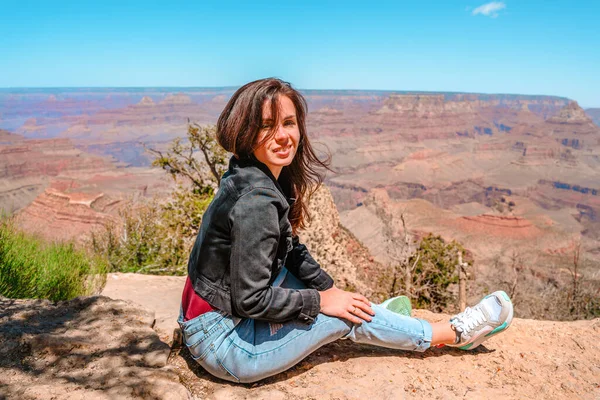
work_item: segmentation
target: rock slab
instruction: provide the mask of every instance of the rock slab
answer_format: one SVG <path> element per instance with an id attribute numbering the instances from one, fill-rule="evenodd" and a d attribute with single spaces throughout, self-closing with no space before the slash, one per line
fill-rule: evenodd
<path id="1" fill-rule="evenodd" d="M 0 398 L 13 399 L 189 399 L 189 393 L 171 367 L 166 366 L 170 351 L 169 346 L 162 342 L 152 327 L 154 323 L 154 312 L 145 310 L 131 303 L 100 296 L 78 298 L 67 302 L 53 302 L 42 300 L 15 300 L 0 297 L 0 393 Z"/>

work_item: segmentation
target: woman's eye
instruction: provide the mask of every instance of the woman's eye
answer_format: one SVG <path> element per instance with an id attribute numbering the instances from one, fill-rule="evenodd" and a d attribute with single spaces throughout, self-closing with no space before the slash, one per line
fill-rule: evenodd
<path id="1" fill-rule="evenodd" d="M 263 124 L 261 127 L 261 129 L 270 129 L 271 127 L 271 126 L 267 124 Z"/>
<path id="2" fill-rule="evenodd" d="M 286 126 L 294 126 L 295 124 L 295 122 L 293 121 L 287 121 L 283 124 Z"/>

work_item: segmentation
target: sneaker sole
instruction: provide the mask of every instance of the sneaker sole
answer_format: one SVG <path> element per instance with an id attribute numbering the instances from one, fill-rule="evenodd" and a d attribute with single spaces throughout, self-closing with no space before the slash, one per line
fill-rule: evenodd
<path id="1" fill-rule="evenodd" d="M 507 294 L 503 291 L 499 291 L 499 295 L 503 297 L 507 302 L 511 304 L 511 309 L 509 314 L 504 322 L 499 326 L 495 328 L 490 332 L 484 335 L 482 335 L 473 342 L 457 348 L 464 350 L 469 350 L 473 349 L 477 347 L 486 340 L 491 337 L 498 334 L 507 329 L 510 325 L 512 321 L 514 313 L 514 307 L 512 306 L 512 302 Z M 489 295 L 484 298 L 490 297 Z"/>

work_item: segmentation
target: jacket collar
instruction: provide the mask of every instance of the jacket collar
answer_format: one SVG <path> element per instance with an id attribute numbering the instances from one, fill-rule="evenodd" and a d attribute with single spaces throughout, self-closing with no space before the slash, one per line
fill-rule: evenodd
<path id="1" fill-rule="evenodd" d="M 238 158 L 237 156 L 233 155 L 230 160 L 229 165 L 229 173 L 233 173 L 232 172 L 234 168 L 241 168 L 254 167 L 258 169 L 268 177 L 273 183 L 279 191 L 286 199 L 290 206 L 297 200 L 293 197 L 290 197 L 289 193 L 283 190 L 283 188 L 267 166 L 263 163 L 259 161 L 253 156 L 242 158 Z"/>

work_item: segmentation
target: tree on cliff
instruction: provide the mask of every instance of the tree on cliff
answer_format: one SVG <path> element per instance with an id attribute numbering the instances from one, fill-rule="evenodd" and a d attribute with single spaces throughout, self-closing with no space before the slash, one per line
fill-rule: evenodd
<path id="1" fill-rule="evenodd" d="M 226 169 L 227 152 L 219 145 L 216 139 L 216 126 L 212 125 L 201 126 L 195 123 L 188 123 L 187 139 L 184 143 L 181 138 L 175 138 L 166 153 L 150 148 L 146 149 L 156 157 L 151 165 L 160 167 L 170 174 L 177 183 L 177 188 L 172 194 L 171 198 L 163 207 L 167 223 L 172 230 L 179 231 L 182 236 L 188 240 L 198 233 L 203 213 L 212 200 L 215 191 L 220 184 L 221 177 Z M 202 158 L 198 159 L 199 152 Z"/>
<path id="2" fill-rule="evenodd" d="M 184 179 L 193 185 L 193 190 L 199 192 L 205 191 L 209 188 L 215 189 L 220 183 L 221 177 L 226 168 L 226 152 L 218 143 L 216 139 L 216 126 L 212 125 L 202 126 L 188 121 L 187 142 L 182 143 L 181 138 L 175 138 L 166 153 L 150 148 L 145 149 L 156 156 L 151 165 L 161 167 L 166 171 L 176 180 Z M 196 155 L 199 151 L 202 155 L 203 161 L 198 160 Z"/>
<path id="3" fill-rule="evenodd" d="M 203 214 L 212 199 L 226 168 L 226 152 L 216 143 L 216 126 L 203 126 L 193 123 L 188 123 L 187 138 L 175 138 L 166 152 L 149 148 L 145 149 L 156 157 L 152 165 L 160 167 L 172 176 L 177 185 L 167 200 L 154 199 L 142 204 L 129 204 L 121 209 L 122 226 L 107 226 L 104 231 L 92 233 L 90 243 L 95 252 L 103 254 L 108 260 L 113 270 L 132 272 L 179 274 L 185 273 L 189 252 L 200 226 Z"/>
<path id="4" fill-rule="evenodd" d="M 412 240 L 408 230 L 404 214 L 394 214 L 376 201 L 366 201 L 374 206 L 376 214 L 383 223 L 383 233 L 388 257 L 391 261 L 389 264 L 390 272 L 386 278 L 389 282 L 382 284 L 389 289 L 385 296 L 391 297 L 402 295 L 409 297 L 414 307 L 425 308 L 437 312 L 443 312 L 456 302 L 456 298 L 451 290 L 451 286 L 458 283 L 462 268 L 464 273 L 472 264 L 472 257 L 461 244 L 455 241 L 447 242 L 439 235 L 429 234 L 417 242 Z"/>
<path id="5" fill-rule="evenodd" d="M 465 258 L 466 265 L 471 266 L 472 262 L 467 252 L 461 244 L 455 241 L 447 242 L 439 235 L 430 234 L 419 241 L 418 247 L 408 260 L 407 265 L 411 266 L 410 285 L 412 289 L 410 293 L 414 305 L 419 308 L 426 308 L 436 312 L 446 311 L 450 305 L 456 302 L 456 298 L 450 290 L 450 285 L 459 283 L 459 277 L 460 259 Z"/>

